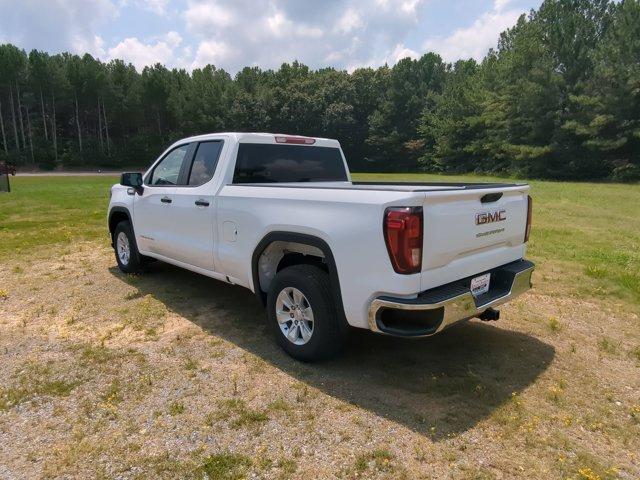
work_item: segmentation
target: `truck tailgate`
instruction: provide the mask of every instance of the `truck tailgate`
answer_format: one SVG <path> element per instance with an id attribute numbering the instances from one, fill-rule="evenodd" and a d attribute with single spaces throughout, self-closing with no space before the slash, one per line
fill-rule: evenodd
<path id="1" fill-rule="evenodd" d="M 426 289 L 454 280 L 451 276 L 459 278 L 470 276 L 490 268 L 522 258 L 525 249 L 524 242 L 528 205 L 528 184 L 509 187 L 499 188 L 444 191 L 425 193 L 423 209 L 424 220 L 422 274 L 422 286 Z"/>

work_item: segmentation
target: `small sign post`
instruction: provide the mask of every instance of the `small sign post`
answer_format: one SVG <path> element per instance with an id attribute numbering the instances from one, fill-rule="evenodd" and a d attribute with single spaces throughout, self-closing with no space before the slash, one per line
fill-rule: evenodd
<path id="1" fill-rule="evenodd" d="M 10 192 L 10 188 L 9 173 L 7 168 L 4 168 L 4 166 L 0 165 L 0 192 Z"/>

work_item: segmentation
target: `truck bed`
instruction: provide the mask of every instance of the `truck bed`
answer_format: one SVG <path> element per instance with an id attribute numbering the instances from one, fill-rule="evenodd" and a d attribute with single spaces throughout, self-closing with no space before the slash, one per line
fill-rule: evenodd
<path id="1" fill-rule="evenodd" d="M 236 184 L 240 186 L 279 188 L 302 188 L 325 189 L 358 190 L 368 190 L 414 192 L 450 191 L 463 190 L 474 190 L 508 188 L 526 186 L 526 183 L 466 183 L 444 182 L 342 182 L 335 183 L 331 182 L 293 182 L 291 183 L 248 183 Z"/>

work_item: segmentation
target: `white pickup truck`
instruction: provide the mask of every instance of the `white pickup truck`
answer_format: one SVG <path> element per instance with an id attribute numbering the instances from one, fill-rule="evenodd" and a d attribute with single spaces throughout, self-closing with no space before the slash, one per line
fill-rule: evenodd
<path id="1" fill-rule="evenodd" d="M 219 133 L 186 138 L 170 146 L 145 173 L 126 173 L 112 189 L 107 219 L 118 266 L 124 272 L 137 272 L 151 259 L 161 260 L 219 280 L 251 289 L 266 306 L 268 320 L 279 344 L 294 358 L 308 361 L 331 356 L 339 350 L 351 326 L 403 337 L 433 336 L 455 322 L 477 317 L 483 320 L 497 320 L 499 311 L 492 309 L 529 289 L 534 265 L 524 258 L 531 222 L 531 201 L 526 184 L 425 183 L 417 184 L 352 182 L 345 158 L 337 140 L 262 133 Z"/>

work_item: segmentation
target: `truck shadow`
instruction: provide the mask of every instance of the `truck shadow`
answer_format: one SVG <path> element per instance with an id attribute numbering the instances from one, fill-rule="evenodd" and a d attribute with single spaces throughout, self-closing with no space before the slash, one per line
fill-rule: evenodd
<path id="1" fill-rule="evenodd" d="M 168 308 L 215 336 L 222 338 L 256 355 L 295 378 L 327 394 L 368 410 L 436 440 L 467 431 L 499 408 L 504 407 L 504 420 L 508 421 L 509 405 L 515 394 L 530 385 L 548 367 L 555 355 L 553 347 L 531 336 L 477 321 L 460 324 L 432 338 L 413 340 L 392 338 L 363 331 L 354 331 L 344 354 L 335 360 L 312 364 L 305 364 L 292 360 L 275 343 L 265 323 L 265 313 L 259 301 L 249 290 L 226 284 L 164 263 L 154 263 L 146 275 L 133 279 L 122 274 L 114 266 L 110 270 L 114 276 L 137 287 L 141 295 L 151 294 Z"/>

